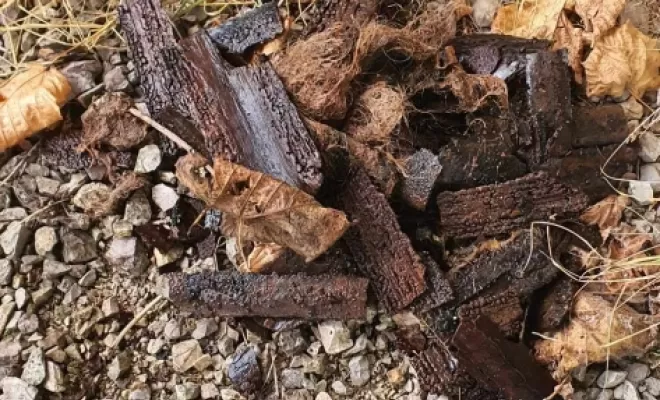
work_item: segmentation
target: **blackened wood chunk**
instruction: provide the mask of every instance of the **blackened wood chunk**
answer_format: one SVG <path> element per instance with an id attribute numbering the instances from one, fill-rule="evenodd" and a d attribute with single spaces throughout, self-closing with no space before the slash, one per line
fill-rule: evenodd
<path id="1" fill-rule="evenodd" d="M 441 270 L 439 265 L 427 254 L 421 252 L 420 256 L 425 268 L 427 290 L 411 304 L 411 309 L 416 313 L 422 314 L 439 307 L 450 302 L 454 299 L 453 291 L 449 280 L 445 277 L 445 273 Z"/>
<path id="2" fill-rule="evenodd" d="M 499 330 L 508 338 L 514 339 L 518 338 L 522 328 L 522 324 L 524 317 L 524 312 L 519 297 L 509 292 L 505 292 L 495 295 L 489 295 L 480 297 L 460 307 L 458 313 L 460 320 L 473 320 L 482 315 L 487 317 L 496 324 Z"/>
<path id="3" fill-rule="evenodd" d="M 389 311 L 394 312 L 399 311 L 408 306 L 426 290 L 425 269 L 418 256 L 414 250 L 408 237 L 402 232 L 395 215 L 384 195 L 373 185 L 364 171 L 360 169 L 347 181 L 344 189 L 338 198 L 341 209 L 346 212 L 353 224 L 344 236 L 345 242 L 350 250 L 361 273 L 368 277 L 381 303 Z"/>
<path id="4" fill-rule="evenodd" d="M 577 189 L 567 186 L 543 172 L 529 174 L 523 177 L 509 182 L 453 192 L 441 192 L 437 199 L 440 216 L 440 226 L 442 234 L 458 239 L 475 238 L 481 236 L 494 236 L 507 233 L 517 229 L 528 228 L 533 221 L 545 220 L 554 215 L 561 216 L 582 211 L 588 204 L 587 197 Z"/>
<path id="5" fill-rule="evenodd" d="M 283 31 L 283 28 L 278 11 L 277 2 L 271 2 L 248 11 L 238 16 L 229 19 L 216 28 L 209 29 L 208 33 L 211 38 L 222 50 L 235 54 L 242 54 L 251 47 L 273 39 Z"/>
<path id="6" fill-rule="evenodd" d="M 325 30 L 337 22 L 347 22 L 351 21 L 359 25 L 366 23 L 374 18 L 378 10 L 379 0 L 316 0 L 308 13 L 309 19 L 303 32 L 305 36 Z"/>
<path id="7" fill-rule="evenodd" d="M 259 65 L 237 68 L 230 71 L 228 78 L 243 113 L 246 117 L 249 135 L 241 137 L 241 145 L 243 150 L 255 169 L 266 172 L 276 177 L 289 177 L 286 181 L 310 192 L 316 191 L 322 184 L 321 165 L 321 158 L 315 144 L 299 116 L 297 109 L 289 99 L 282 83 L 269 62 Z"/>
<path id="8" fill-rule="evenodd" d="M 298 318 L 315 320 L 324 319 L 365 319 L 368 280 L 353 276 L 319 275 L 314 276 L 296 275 L 285 276 L 230 273 L 203 272 L 198 274 L 186 274 L 178 273 L 166 275 L 164 289 L 168 298 L 176 304 L 200 316 L 243 317 Z"/>
<path id="9" fill-rule="evenodd" d="M 308 192 L 314 192 L 321 185 L 320 156 L 293 106 L 288 99 L 281 83 L 269 65 L 250 66 L 235 70 L 224 60 L 207 34 L 203 31 L 177 44 L 167 17 L 157 0 L 126 0 L 120 8 L 120 21 L 140 78 L 150 113 L 157 118 L 164 112 L 168 117 L 162 120 L 168 128 L 179 129 L 186 124 L 173 122 L 177 116 L 188 120 L 203 135 L 208 156 L 213 157 L 220 156 L 228 160 L 265 173 Z"/>
<path id="10" fill-rule="evenodd" d="M 558 329 L 567 318 L 570 311 L 573 299 L 579 287 L 566 276 L 563 276 L 550 285 L 543 292 L 539 302 L 539 308 L 534 329 L 535 331 L 544 332 L 552 331 Z"/>
<path id="11" fill-rule="evenodd" d="M 405 171 L 401 189 L 401 195 L 404 201 L 409 205 L 419 210 L 425 210 L 426 206 L 440 174 L 442 170 L 442 166 L 439 161 L 437 156 L 427 149 L 421 149 L 412 155 L 407 161 L 405 167 Z"/>
<path id="12" fill-rule="evenodd" d="M 466 319 L 462 321 L 451 343 L 457 348 L 458 363 L 463 367 L 481 384 L 485 387 L 502 392 L 508 400 L 537 400 L 545 398 L 553 392 L 555 383 L 548 370 L 535 362 L 528 349 L 523 345 L 510 342 L 504 337 L 495 324 L 486 317 L 482 316 L 475 319 Z"/>
<path id="13" fill-rule="evenodd" d="M 572 144 L 574 148 L 618 145 L 624 141 L 629 135 L 628 120 L 624 113 L 623 108 L 617 104 L 607 104 L 598 106 L 578 106 L 573 108 L 573 122 L 574 126 L 573 131 Z"/>
<path id="14" fill-rule="evenodd" d="M 528 173 L 527 166 L 514 155 L 514 144 L 511 134 L 515 125 L 514 121 L 506 115 L 500 118 L 492 117 L 475 118 L 469 125 L 468 135 L 453 140 L 440 152 L 439 159 L 442 169 L 438 183 L 444 187 L 454 189 L 460 189 L 492 184 L 518 178 Z"/>

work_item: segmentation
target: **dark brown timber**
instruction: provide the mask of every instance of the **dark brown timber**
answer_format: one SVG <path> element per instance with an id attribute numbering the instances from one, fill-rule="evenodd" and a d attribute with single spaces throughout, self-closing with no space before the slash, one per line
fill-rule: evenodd
<path id="1" fill-rule="evenodd" d="M 230 53 L 239 54 L 243 53 L 251 47 L 273 39 L 278 35 L 283 32 L 283 27 L 280 19 L 277 2 L 270 2 L 232 18 L 224 22 L 219 26 L 208 30 L 209 36 L 221 49 Z"/>
<path id="2" fill-rule="evenodd" d="M 354 276 L 338 275 L 318 275 L 314 276 L 296 275 L 285 276 L 229 273 L 204 272 L 197 274 L 174 273 L 165 276 L 165 291 L 168 298 L 181 307 L 202 316 L 241 317 L 299 318 L 314 320 L 323 319 L 365 319 L 368 280 Z"/>

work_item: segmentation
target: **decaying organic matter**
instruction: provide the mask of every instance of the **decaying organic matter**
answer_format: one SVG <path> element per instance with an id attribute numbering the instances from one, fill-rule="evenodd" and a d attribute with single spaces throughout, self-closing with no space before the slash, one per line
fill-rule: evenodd
<path id="1" fill-rule="evenodd" d="M 53 68 L 49 69 L 39 65 L 34 65 L 24 72 L 5 82 L 0 82 L 0 151 L 6 150 L 37 132 L 49 127 L 62 120 L 60 109 L 68 100 L 71 88 L 67 80 L 60 72 Z"/>
<path id="2" fill-rule="evenodd" d="M 332 319 L 357 319 L 364 318 L 366 313 L 366 299 L 368 280 L 353 276 L 327 275 L 310 276 L 298 275 L 287 276 L 205 272 L 191 275 L 179 273 L 164 276 L 163 287 L 164 295 L 181 306 L 187 307 L 199 315 L 232 317 L 251 316 L 278 318 Z"/>
<path id="3" fill-rule="evenodd" d="M 196 196 L 212 207 L 224 212 L 223 231 L 228 235 L 262 243 L 276 243 L 292 249 L 310 262 L 323 253 L 341 237 L 348 227 L 348 220 L 342 212 L 329 208 L 323 207 L 310 195 L 270 176 L 218 158 L 215 161 L 212 174 L 205 170 L 207 162 L 203 157 L 190 155 L 184 157 L 177 162 L 177 176 L 192 192 Z"/>

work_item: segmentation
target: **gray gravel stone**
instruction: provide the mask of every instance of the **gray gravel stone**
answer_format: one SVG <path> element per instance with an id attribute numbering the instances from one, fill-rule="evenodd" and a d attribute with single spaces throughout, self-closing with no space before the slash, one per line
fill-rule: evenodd
<path id="1" fill-rule="evenodd" d="M 647 389 L 647 392 L 654 396 L 660 396 L 660 379 L 653 377 L 648 377 L 644 382 L 645 385 Z"/>
<path id="2" fill-rule="evenodd" d="M 650 133 L 645 132 L 639 136 L 638 141 L 640 148 L 639 157 L 645 162 L 656 162 L 660 156 L 660 138 Z"/>
<path id="3" fill-rule="evenodd" d="M 144 225 L 150 221 L 152 217 L 152 210 L 148 198 L 143 190 L 138 190 L 127 200 L 124 213 L 124 220 L 128 221 L 134 226 Z"/>
<path id="4" fill-rule="evenodd" d="M 209 336 L 218 331 L 218 325 L 216 321 L 212 318 L 202 318 L 196 322 L 196 326 L 195 330 L 191 334 L 192 338 L 200 340 Z"/>
<path id="5" fill-rule="evenodd" d="M 200 393 L 202 400 L 207 400 L 219 398 L 220 394 L 215 384 L 211 383 L 204 383 L 206 384 L 202 384 L 200 389 Z"/>
<path id="6" fill-rule="evenodd" d="M 22 380 L 31 385 L 36 386 L 40 385 L 46 378 L 46 365 L 43 351 L 36 346 L 31 352 L 27 362 L 23 365 L 23 369 L 21 377 Z"/>
<path id="7" fill-rule="evenodd" d="M 175 386 L 175 390 L 176 400 L 194 400 L 200 397 L 200 387 L 198 384 L 191 382 L 186 382 L 186 383 Z"/>
<path id="8" fill-rule="evenodd" d="M 642 393 L 642 400 L 656 400 L 658 399 L 654 396 L 648 393 Z"/>
<path id="9" fill-rule="evenodd" d="M 110 265 L 124 270 L 136 276 L 140 275 L 145 272 L 149 264 L 149 259 L 146 248 L 138 238 L 133 237 L 127 238 L 114 238 L 111 243 L 108 250 L 105 254 L 106 259 Z"/>
<path id="10" fill-rule="evenodd" d="M 67 274 L 71 271 L 71 266 L 55 260 L 45 259 L 43 263 L 42 275 L 44 279 L 53 279 L 58 278 Z"/>
<path id="11" fill-rule="evenodd" d="M 38 193 L 48 196 L 55 196 L 58 192 L 61 182 L 54 179 L 47 178 L 43 177 L 35 177 Z"/>
<path id="12" fill-rule="evenodd" d="M 44 389 L 52 393 L 61 393 L 66 390 L 65 381 L 65 377 L 60 367 L 54 362 L 47 360 L 46 363 L 46 368 L 47 372 L 46 376 L 46 380 L 43 385 Z"/>
<path id="13" fill-rule="evenodd" d="M 350 332 L 347 326 L 342 321 L 325 321 L 319 324 L 318 329 L 321 343 L 327 354 L 338 354 L 352 347 L 353 345 L 353 341 L 350 337 Z"/>
<path id="14" fill-rule="evenodd" d="M 621 386 L 623 387 L 622 392 L 622 399 L 625 400 L 640 400 L 640 395 L 635 386 L 632 382 L 628 381 L 625 381 Z"/>
<path id="15" fill-rule="evenodd" d="M 125 353 L 120 353 L 113 359 L 108 368 L 108 377 L 114 381 L 116 381 L 120 378 L 127 374 L 130 370 L 132 365 L 132 358 Z"/>
<path id="16" fill-rule="evenodd" d="M 128 398 L 128 400 L 151 400 L 151 391 L 148 385 L 144 384 L 139 384 L 130 391 Z"/>
<path id="17" fill-rule="evenodd" d="M 298 369 L 283 369 L 281 377 L 281 381 L 283 386 L 288 389 L 296 389 L 303 388 L 304 380 L 304 374 L 302 370 Z"/>
<path id="18" fill-rule="evenodd" d="M 360 387 L 364 385 L 369 381 L 370 377 L 370 368 L 368 359 L 364 356 L 356 356 L 351 359 L 348 364 L 351 383 L 353 386 Z"/>
<path id="19" fill-rule="evenodd" d="M 631 181 L 629 184 L 628 192 L 632 198 L 636 200 L 640 205 L 650 205 L 653 201 L 653 189 L 650 183 L 642 181 Z"/>
<path id="20" fill-rule="evenodd" d="M 626 379 L 631 382 L 635 384 L 639 383 L 645 379 L 650 375 L 650 369 L 648 365 L 640 363 L 634 363 L 629 365 L 627 369 L 628 374 Z"/>
<path id="21" fill-rule="evenodd" d="M 57 232 L 53 227 L 49 226 L 44 226 L 39 228 L 35 232 L 34 238 L 35 248 L 35 252 L 39 255 L 43 256 L 47 254 L 52 251 L 58 242 Z"/>
<path id="22" fill-rule="evenodd" d="M 608 371 L 604 371 L 598 378 L 596 382 L 598 387 L 608 389 L 616 387 L 625 381 L 627 375 L 627 371 L 618 371 L 610 370 Z"/>
<path id="23" fill-rule="evenodd" d="M 106 72 L 103 78 L 103 82 L 107 91 L 110 92 L 130 92 L 132 89 L 132 87 L 126 76 L 127 71 L 126 67 L 120 65 L 113 68 Z"/>
<path id="24" fill-rule="evenodd" d="M 88 262 L 98 257 L 96 245 L 92 236 L 85 232 L 77 230 L 71 230 L 73 231 L 68 231 L 62 235 L 62 249 L 63 259 L 65 263 L 76 264 Z"/>
<path id="25" fill-rule="evenodd" d="M 158 169 L 160 165 L 162 158 L 161 152 L 159 146 L 154 144 L 153 144 L 142 147 L 139 151 L 137 157 L 135 166 L 134 171 L 138 173 L 150 173 Z"/>
<path id="26" fill-rule="evenodd" d="M 16 377 L 5 377 L 0 382 L 3 392 L 3 400 L 33 400 L 37 398 L 38 392 L 37 388 Z"/>
<path id="27" fill-rule="evenodd" d="M 11 283 L 14 272 L 13 264 L 10 259 L 0 259 L 0 286 L 6 286 Z"/>
<path id="28" fill-rule="evenodd" d="M 15 260 L 22 256 L 24 248 L 28 241 L 31 233 L 29 229 L 25 223 L 13 220 L 0 236 L 0 244 L 6 256 Z"/>
<path id="29" fill-rule="evenodd" d="M 102 64 L 96 60 L 85 60 L 81 61 L 74 61 L 67 64 L 63 67 L 60 70 L 67 79 L 72 89 L 72 96 L 75 97 L 82 93 L 95 87 L 97 78 L 102 74 L 103 70 Z"/>

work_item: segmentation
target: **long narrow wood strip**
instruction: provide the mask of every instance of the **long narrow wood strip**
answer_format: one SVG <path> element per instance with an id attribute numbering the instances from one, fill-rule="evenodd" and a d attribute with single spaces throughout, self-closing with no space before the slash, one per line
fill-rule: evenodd
<path id="1" fill-rule="evenodd" d="M 196 274 L 175 273 L 166 275 L 163 284 L 164 295 L 178 306 L 201 316 L 240 317 L 297 318 L 308 319 L 365 319 L 368 280 L 354 276 L 340 275 L 318 275 L 314 276 L 296 275 L 283 276 L 213 272 L 203 272 Z"/>

